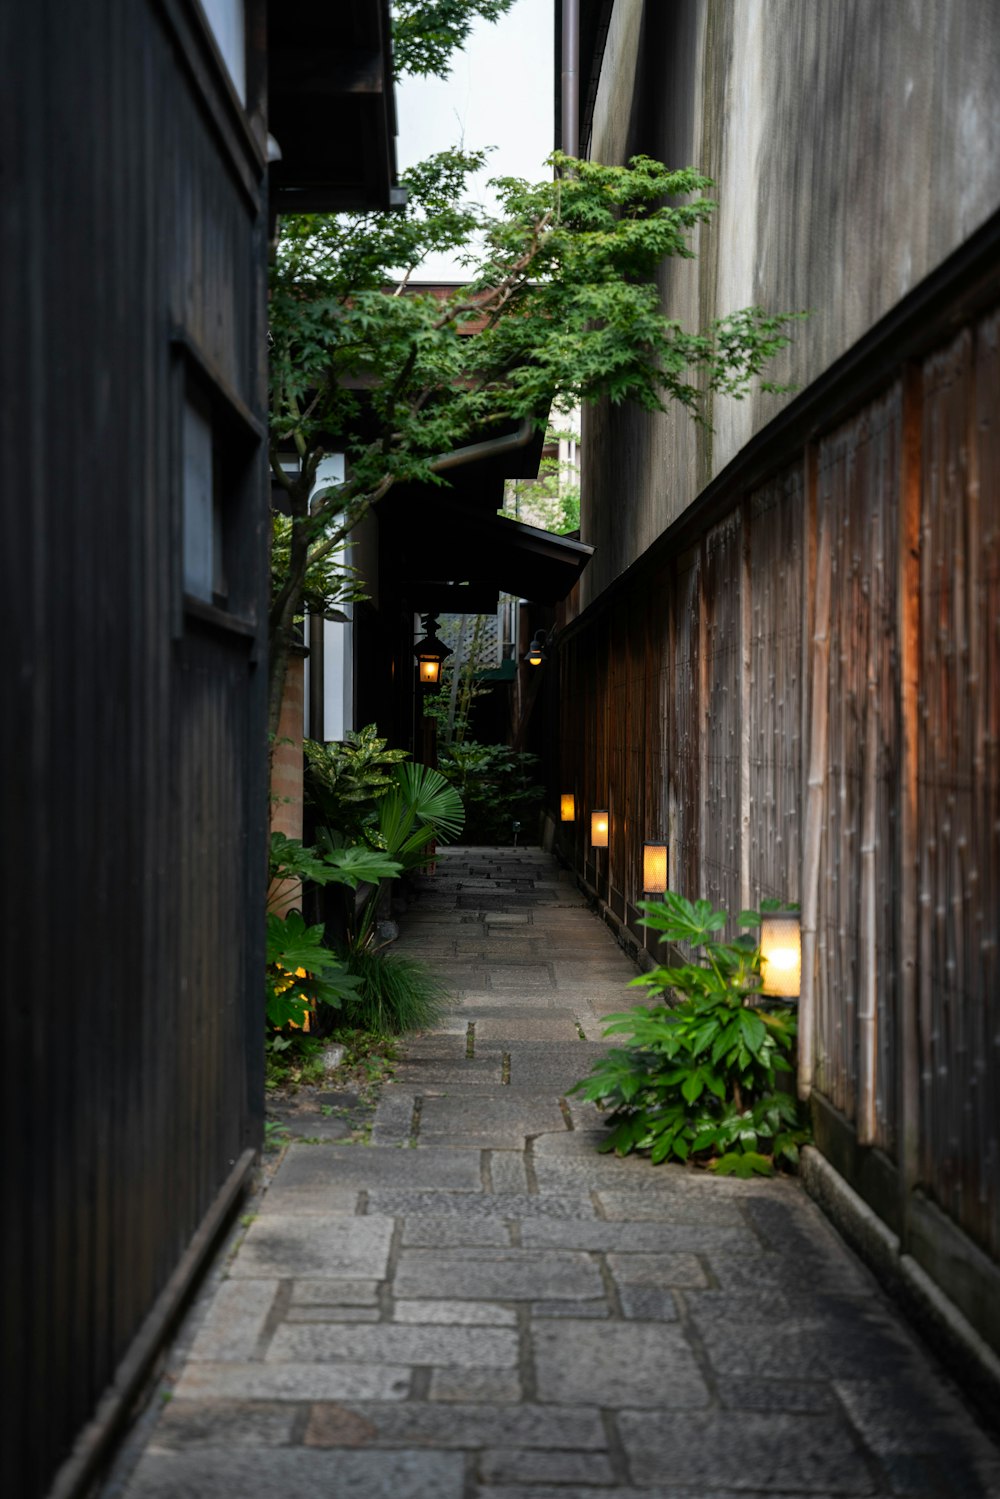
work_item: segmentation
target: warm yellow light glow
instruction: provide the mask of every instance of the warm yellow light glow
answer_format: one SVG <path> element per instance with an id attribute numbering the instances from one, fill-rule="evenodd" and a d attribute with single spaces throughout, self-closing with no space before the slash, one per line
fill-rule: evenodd
<path id="1" fill-rule="evenodd" d="M 531 649 L 527 655 L 526 659 L 528 664 L 532 666 L 536 666 L 540 665 L 543 659 L 543 655 L 540 649 Z"/>
<path id="2" fill-rule="evenodd" d="M 762 993 L 777 998 L 793 999 L 799 997 L 801 978 L 801 945 L 799 919 L 795 913 L 764 914 L 762 921 L 760 944 L 761 952 Z"/>
<path id="3" fill-rule="evenodd" d="M 436 657 L 420 657 L 419 662 L 419 679 L 422 684 L 435 685 L 439 684 L 441 661 Z"/>
<path id="4" fill-rule="evenodd" d="M 643 852 L 643 891 L 649 893 L 665 893 L 668 887 L 667 866 L 667 845 L 663 843 L 645 842 Z"/>
<path id="5" fill-rule="evenodd" d="M 561 821 L 566 822 L 571 822 L 575 821 L 575 797 L 573 793 L 561 794 L 560 805 Z"/>
<path id="6" fill-rule="evenodd" d="M 594 810 L 591 815 L 591 843 L 593 847 L 608 847 L 609 822 L 609 815 L 607 810 Z"/>

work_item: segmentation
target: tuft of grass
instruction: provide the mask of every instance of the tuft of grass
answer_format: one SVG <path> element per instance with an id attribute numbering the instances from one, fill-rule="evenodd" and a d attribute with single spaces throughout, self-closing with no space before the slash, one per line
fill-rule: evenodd
<path id="1" fill-rule="evenodd" d="M 270 1037 L 265 1045 L 265 1085 L 267 1089 L 297 1089 L 300 1085 L 315 1086 L 324 1082 L 325 1072 L 323 1057 L 327 1042 L 308 1033 L 299 1032 L 290 1037 L 282 1035 Z M 282 1043 L 280 1047 L 274 1045 L 275 1039 Z"/>
<path id="2" fill-rule="evenodd" d="M 384 951 L 352 952 L 347 959 L 349 972 L 359 979 L 358 987 L 344 1006 L 343 1017 L 348 1024 L 378 1036 L 398 1035 L 408 1031 L 428 1028 L 439 1018 L 448 994 L 446 986 L 419 960 Z"/>

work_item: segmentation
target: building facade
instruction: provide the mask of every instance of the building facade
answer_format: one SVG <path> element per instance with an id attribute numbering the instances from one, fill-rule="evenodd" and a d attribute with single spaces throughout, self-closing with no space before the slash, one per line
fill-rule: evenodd
<path id="1" fill-rule="evenodd" d="M 803 936 L 799 1079 L 823 1158 L 813 1172 L 816 1191 L 847 1185 L 879 1218 L 873 1257 L 906 1291 L 937 1285 L 982 1343 L 1000 1351 L 1000 1055 L 996 1028 L 1000 922 L 1000 162 L 993 145 L 1000 135 L 1000 14 L 987 2 L 874 6 L 849 0 L 807 5 L 776 0 L 582 3 L 580 99 L 583 147 L 594 159 L 615 163 L 641 152 L 713 177 L 720 209 L 695 243 L 699 258 L 663 267 L 663 307 L 691 328 L 746 305 L 808 313 L 772 374 L 796 391 L 714 401 L 703 429 L 681 412 L 650 416 L 626 407 L 584 413 L 581 538 L 596 549 L 560 628 L 560 763 L 551 767 L 551 793 L 575 790 L 578 808 L 610 808 L 610 848 L 597 862 L 579 821 L 563 847 L 626 941 L 653 946 L 638 923 L 643 840 L 667 837 L 671 888 L 739 911 L 769 896 L 801 903 Z"/>
<path id="2" fill-rule="evenodd" d="M 3 1109 L 10 1149 L 1 1272 L 5 1404 L 0 1489 L 21 1499 L 89 1490 L 198 1274 L 248 1181 L 263 1135 L 263 985 L 267 818 L 266 645 L 268 558 L 266 267 L 269 230 L 268 157 L 277 159 L 271 206 L 387 206 L 394 173 L 388 0 L 348 0 L 327 23 L 297 0 L 270 7 L 262 0 L 42 0 L 0 12 L 0 445 L 6 465 L 0 599 L 8 667 L 2 762 L 6 983 Z M 295 105 L 304 36 L 318 74 L 304 109 Z"/>

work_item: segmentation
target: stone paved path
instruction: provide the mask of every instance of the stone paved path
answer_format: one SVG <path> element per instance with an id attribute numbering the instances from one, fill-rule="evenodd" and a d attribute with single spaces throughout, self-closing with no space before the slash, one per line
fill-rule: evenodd
<path id="1" fill-rule="evenodd" d="M 536 852 L 450 851 L 405 924 L 403 946 L 447 976 L 459 997 L 438 1031 L 415 1040 L 379 1107 L 371 1146 L 294 1144 L 206 1311 L 174 1393 L 157 1421 L 127 1491 L 129 1499 L 279 1499 L 643 1499 L 837 1495 L 1000 1496 L 1000 1460 L 938 1369 L 796 1182 L 741 1183 L 596 1156 L 597 1114 L 564 1096 L 599 1049 L 598 1017 L 627 1003 L 632 966 L 549 859 Z"/>

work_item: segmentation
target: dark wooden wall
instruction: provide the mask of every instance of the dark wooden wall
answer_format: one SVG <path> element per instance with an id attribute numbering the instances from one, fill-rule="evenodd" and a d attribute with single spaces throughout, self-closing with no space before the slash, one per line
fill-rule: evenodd
<path id="1" fill-rule="evenodd" d="M 76 6 L 41 0 L 0 8 L 0 436 L 4 473 L 0 584 L 4 670 L 0 771 L 3 817 L 5 1219 L 1 1279 L 5 1403 L 0 1489 L 21 1499 L 45 1494 L 207 1214 L 262 1135 L 262 930 L 267 794 L 262 632 L 266 549 L 262 448 L 266 233 L 260 148 L 212 55 L 196 9 L 180 0 L 89 0 Z M 226 554 L 231 593 L 226 609 L 186 607 L 180 570 L 182 401 L 192 379 L 208 395 L 227 477 Z"/>
<path id="2" fill-rule="evenodd" d="M 671 888 L 737 910 L 771 896 L 802 901 L 804 949 L 800 1053 L 802 1091 L 811 1093 L 818 1143 L 995 1347 L 1000 1345 L 1000 1033 L 1000 418 L 1000 325 L 994 252 L 991 277 L 974 313 L 938 290 L 935 318 L 906 326 L 906 359 L 890 327 L 851 387 L 847 378 L 787 437 L 758 445 L 758 479 L 719 482 L 703 518 L 695 511 L 561 635 L 559 668 L 564 685 L 559 763 L 551 782 L 578 795 L 579 820 L 560 831 L 563 850 L 609 911 L 650 947 L 637 918 L 643 840 L 669 836 Z M 611 807 L 611 847 L 598 855 L 589 846 L 589 810 Z"/>

